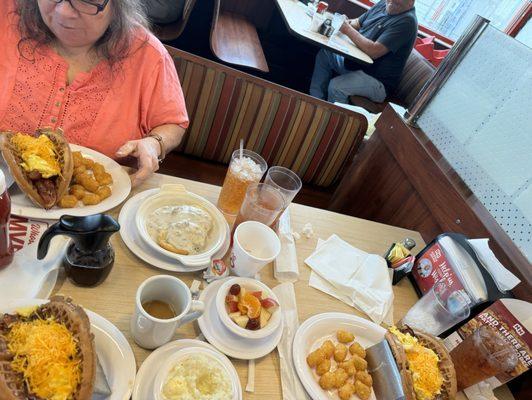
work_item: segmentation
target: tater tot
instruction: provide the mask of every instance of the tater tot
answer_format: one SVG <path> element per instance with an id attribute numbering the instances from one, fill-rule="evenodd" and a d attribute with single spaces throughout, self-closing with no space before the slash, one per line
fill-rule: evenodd
<path id="1" fill-rule="evenodd" d="M 73 175 L 79 175 L 87 171 L 87 167 L 86 169 L 85 165 L 81 164 L 81 165 L 75 167 L 73 171 Z"/>
<path id="2" fill-rule="evenodd" d="M 338 389 L 338 394 L 341 400 L 349 400 L 352 395 L 353 395 L 355 391 L 355 387 L 353 383 L 349 382 L 348 382 Z"/>
<path id="3" fill-rule="evenodd" d="M 335 383 L 334 387 L 339 388 L 343 386 L 347 380 L 348 379 L 348 375 L 343 369 L 339 368 L 334 373 L 335 379 Z"/>
<path id="4" fill-rule="evenodd" d="M 83 198 L 82 199 L 83 204 L 86 205 L 95 205 L 99 203 L 100 203 L 101 199 L 100 198 L 97 194 L 87 192 Z"/>
<path id="5" fill-rule="evenodd" d="M 363 371 L 367 369 L 367 364 L 366 360 L 356 355 L 353 355 L 352 360 L 354 365 L 358 372 L 359 371 Z"/>
<path id="6" fill-rule="evenodd" d="M 97 180 L 100 185 L 109 185 L 113 183 L 112 175 L 106 172 L 102 173 L 97 173 L 95 172 L 94 174 L 94 178 Z"/>
<path id="7" fill-rule="evenodd" d="M 326 340 L 321 346 L 327 358 L 331 358 L 333 356 L 335 349 L 335 347 L 332 341 L 330 340 Z"/>
<path id="8" fill-rule="evenodd" d="M 70 195 L 76 196 L 75 197 L 79 200 L 80 200 L 85 196 L 86 192 L 82 185 L 76 184 L 75 184 L 71 186 L 69 190 Z"/>
<path id="9" fill-rule="evenodd" d="M 349 348 L 350 353 L 353 355 L 357 355 L 362 358 L 365 358 L 366 356 L 366 352 L 364 348 L 358 342 L 354 342 Z"/>
<path id="10" fill-rule="evenodd" d="M 362 400 L 366 400 L 370 398 L 371 392 L 371 388 L 365 385 L 360 381 L 356 381 L 354 387 L 355 385 L 355 392 L 358 397 Z"/>
<path id="11" fill-rule="evenodd" d="M 96 192 L 96 193 L 100 198 L 102 200 L 107 198 L 111 196 L 112 193 L 110 188 L 107 186 L 100 186 Z"/>
<path id="12" fill-rule="evenodd" d="M 349 360 L 338 364 L 338 367 L 344 369 L 350 377 L 355 375 L 356 371 L 356 369 L 352 361 L 350 360 Z"/>
<path id="13" fill-rule="evenodd" d="M 94 161 L 93 160 L 89 158 L 83 157 L 83 161 L 82 162 L 87 168 L 92 169 L 93 165 L 94 165 Z"/>
<path id="14" fill-rule="evenodd" d="M 320 348 L 310 353 L 307 357 L 307 364 L 312 368 L 318 365 L 321 361 L 325 359 L 326 357 L 322 349 Z"/>
<path id="15" fill-rule="evenodd" d="M 93 193 L 97 191 L 100 186 L 100 184 L 92 177 L 86 174 L 82 174 L 79 178 L 77 176 L 76 181 L 81 185 L 87 190 Z"/>
<path id="16" fill-rule="evenodd" d="M 340 362 L 344 361 L 346 357 L 348 350 L 346 346 L 344 344 L 340 343 L 336 346 L 334 353 L 334 357 L 335 361 Z"/>
<path id="17" fill-rule="evenodd" d="M 78 198 L 76 196 L 72 195 L 64 195 L 59 201 L 58 203 L 59 207 L 64 208 L 72 208 L 76 206 L 78 202 Z"/>
<path id="18" fill-rule="evenodd" d="M 360 381 L 366 385 L 366 386 L 371 387 L 373 383 L 372 376 L 366 371 L 358 371 L 356 374 L 356 380 L 359 381 Z"/>
<path id="19" fill-rule="evenodd" d="M 82 154 L 78 151 L 74 151 L 73 153 L 72 151 L 73 163 L 74 168 L 75 168 L 83 164 L 83 158 Z"/>
<path id="20" fill-rule="evenodd" d="M 329 372 L 331 367 L 331 360 L 329 359 L 324 359 L 317 365 L 316 369 L 316 373 L 321 376 L 327 372 Z"/>
<path id="21" fill-rule="evenodd" d="M 336 375 L 331 372 L 327 372 L 321 376 L 319 380 L 319 384 L 321 388 L 325 390 L 329 390 L 335 387 L 336 379 Z"/>
<path id="22" fill-rule="evenodd" d="M 337 333 L 337 338 L 340 343 L 349 343 L 353 341 L 354 339 L 354 335 L 351 333 L 344 330 L 338 330 Z"/>
<path id="23" fill-rule="evenodd" d="M 101 164 L 95 161 L 92 167 L 92 171 L 93 169 L 94 174 L 101 174 L 106 173 L 105 167 Z"/>

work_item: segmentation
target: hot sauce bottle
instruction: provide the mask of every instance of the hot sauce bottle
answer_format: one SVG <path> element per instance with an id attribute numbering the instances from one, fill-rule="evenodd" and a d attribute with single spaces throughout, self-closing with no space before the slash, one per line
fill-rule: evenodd
<path id="1" fill-rule="evenodd" d="M 9 225 L 11 209 L 11 201 L 7 189 L 6 181 L 4 173 L 0 169 L 0 242 L 0 270 L 10 264 L 13 258 L 13 249 L 9 234 Z"/>

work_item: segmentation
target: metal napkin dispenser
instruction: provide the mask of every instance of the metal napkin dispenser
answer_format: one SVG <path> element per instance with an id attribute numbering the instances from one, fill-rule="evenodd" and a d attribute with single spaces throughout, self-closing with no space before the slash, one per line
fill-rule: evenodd
<path id="1" fill-rule="evenodd" d="M 373 379 L 373 389 L 377 399 L 396 400 L 406 400 L 399 370 L 397 364 L 387 341 L 384 340 L 379 343 L 366 349 L 366 359 L 368 363 L 368 371 L 371 375 Z"/>

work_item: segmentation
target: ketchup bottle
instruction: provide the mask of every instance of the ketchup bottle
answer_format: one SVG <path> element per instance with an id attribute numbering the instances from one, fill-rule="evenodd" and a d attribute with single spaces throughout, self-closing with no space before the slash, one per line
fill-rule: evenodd
<path id="1" fill-rule="evenodd" d="M 11 201 L 7 189 L 4 172 L 0 170 L 0 240 L 0 270 L 10 264 L 13 258 L 13 249 L 9 234 L 9 225 L 11 209 Z"/>

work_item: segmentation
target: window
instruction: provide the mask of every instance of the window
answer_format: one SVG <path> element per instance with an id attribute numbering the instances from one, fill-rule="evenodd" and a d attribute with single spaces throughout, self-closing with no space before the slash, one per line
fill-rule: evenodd
<path id="1" fill-rule="evenodd" d="M 502 31 L 505 31 L 508 26 L 513 20 L 517 13 L 522 12 L 524 5 L 528 4 L 531 0 L 417 0 L 415 4 L 417 16 L 420 24 L 454 41 L 459 37 L 477 14 L 482 16 L 490 20 L 492 25 Z"/>

